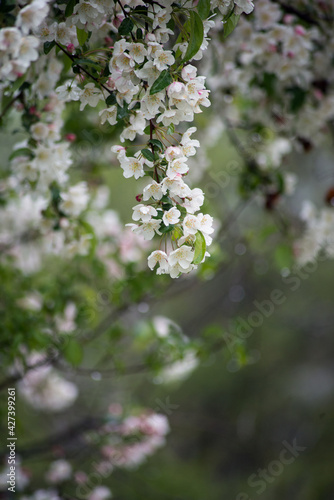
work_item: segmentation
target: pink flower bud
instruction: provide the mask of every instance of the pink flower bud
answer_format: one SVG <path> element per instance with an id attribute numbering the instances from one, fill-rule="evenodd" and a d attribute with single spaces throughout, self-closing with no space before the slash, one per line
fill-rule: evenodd
<path id="1" fill-rule="evenodd" d="M 293 22 L 294 18 L 294 16 L 290 14 L 286 14 L 283 18 L 283 22 L 286 24 L 291 24 Z"/>
<path id="2" fill-rule="evenodd" d="M 69 133 L 65 135 L 65 139 L 70 142 L 74 142 L 76 139 L 76 134 L 72 133 Z"/>
<path id="3" fill-rule="evenodd" d="M 73 43 L 69 43 L 66 48 L 68 49 L 66 50 L 72 54 L 74 52 L 75 48 L 74 44 Z"/>
<path id="4" fill-rule="evenodd" d="M 120 25 L 124 19 L 124 16 L 120 15 L 118 15 L 118 16 L 114 18 L 112 22 L 116 29 L 118 29 Z"/>
<path id="5" fill-rule="evenodd" d="M 299 25 L 297 25 L 294 30 L 296 34 L 301 36 L 305 36 L 306 31 L 303 26 Z"/>
<path id="6" fill-rule="evenodd" d="M 137 195 L 136 198 L 137 201 L 140 202 L 142 201 L 142 195 L 140 194 L 141 195 Z"/>
<path id="7" fill-rule="evenodd" d="M 313 93 L 316 99 L 320 101 L 322 100 L 324 96 L 321 90 L 319 89 L 314 89 Z"/>
<path id="8" fill-rule="evenodd" d="M 81 484 L 86 482 L 88 478 L 87 477 L 86 473 L 85 473 L 82 471 L 78 471 L 74 473 L 74 478 L 76 482 L 77 483 Z"/>
<path id="9" fill-rule="evenodd" d="M 114 403 L 108 406 L 108 412 L 114 415 L 121 415 L 123 411 L 122 405 L 121 405 L 118 403 Z"/>
<path id="10" fill-rule="evenodd" d="M 109 79 L 108 77 L 107 84 L 107 85 L 110 89 L 115 90 L 116 88 L 114 79 L 110 77 Z"/>

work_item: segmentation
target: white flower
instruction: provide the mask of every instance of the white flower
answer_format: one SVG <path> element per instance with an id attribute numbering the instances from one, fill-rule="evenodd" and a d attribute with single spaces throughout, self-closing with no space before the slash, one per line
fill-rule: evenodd
<path id="1" fill-rule="evenodd" d="M 166 149 L 165 153 L 165 157 L 168 162 L 170 162 L 177 158 L 179 158 L 183 156 L 181 148 L 174 146 L 170 146 Z"/>
<path id="2" fill-rule="evenodd" d="M 128 178 L 133 177 L 137 179 L 144 176 L 145 174 L 143 166 L 144 162 L 144 158 L 140 159 L 133 157 L 125 157 L 121 159 L 121 163 L 120 165 L 123 170 L 123 174 L 125 178 Z"/>
<path id="3" fill-rule="evenodd" d="M 212 227 L 213 221 L 213 219 L 210 215 L 201 213 L 197 215 L 198 227 L 198 229 L 203 233 L 207 234 L 211 234 L 215 231 Z"/>
<path id="4" fill-rule="evenodd" d="M 182 245 L 181 247 L 171 252 L 168 259 L 170 266 L 174 266 L 178 265 L 184 270 L 188 269 L 193 260 L 194 256 L 194 252 L 190 247 L 186 245 Z"/>
<path id="5" fill-rule="evenodd" d="M 170 267 L 169 272 L 172 279 L 177 278 L 180 274 L 181 273 L 188 273 L 192 271 L 196 267 L 192 264 L 188 264 L 190 265 L 186 268 L 185 268 L 181 266 L 177 263 L 176 265 Z"/>
<path id="6" fill-rule="evenodd" d="M 159 92 L 155 94 L 151 95 L 149 90 L 148 89 L 144 97 L 141 102 L 142 112 L 143 110 L 144 114 L 146 109 L 150 115 L 146 118 L 151 118 L 155 117 L 158 112 L 159 112 L 160 108 L 163 104 L 163 101 L 165 97 L 165 93 L 163 92 Z"/>
<path id="7" fill-rule="evenodd" d="M 165 226 L 173 225 L 178 223 L 180 219 L 181 213 L 176 207 L 172 207 L 172 208 L 165 212 L 164 211 L 163 220 Z"/>
<path id="8" fill-rule="evenodd" d="M 105 109 L 99 112 L 99 116 L 101 117 L 101 124 L 103 124 L 107 121 L 108 121 L 110 125 L 115 125 L 117 122 L 117 108 L 116 106 L 112 106 L 110 107 Z"/>
<path id="9" fill-rule="evenodd" d="M 188 172 L 189 171 L 189 167 L 186 163 L 187 159 L 185 157 L 181 157 L 176 159 L 169 163 L 167 170 L 167 175 L 170 179 L 174 179 L 176 178 L 178 174 L 184 174 Z"/>
<path id="10" fill-rule="evenodd" d="M 115 145 L 111 147 L 111 151 L 117 155 L 117 159 L 121 162 L 122 160 L 126 158 L 126 148 L 123 146 L 119 145 Z"/>
<path id="11" fill-rule="evenodd" d="M 87 185 L 84 181 L 70 187 L 66 193 L 61 193 L 62 200 L 60 204 L 60 209 L 69 215 L 74 217 L 78 216 L 81 212 L 87 208 L 89 197 Z"/>
<path id="12" fill-rule="evenodd" d="M 147 51 L 145 47 L 142 43 L 131 43 L 129 47 L 129 53 L 133 60 L 138 63 L 142 63 L 144 61 L 146 54 L 147 56 Z"/>
<path id="13" fill-rule="evenodd" d="M 154 180 L 152 180 L 152 182 L 146 186 L 143 190 L 143 200 L 146 201 L 150 199 L 151 197 L 156 200 L 160 200 L 163 196 L 162 189 L 161 185 Z"/>
<path id="14" fill-rule="evenodd" d="M 235 13 L 238 15 L 244 12 L 247 14 L 249 14 L 253 11 L 254 7 L 254 3 L 250 0 L 234 0 L 235 5 L 236 3 L 236 8 Z"/>
<path id="15" fill-rule="evenodd" d="M 159 71 L 162 71 L 172 65 L 175 61 L 175 59 L 171 51 L 157 50 L 156 49 L 154 56 L 153 64 L 156 66 Z"/>
<path id="16" fill-rule="evenodd" d="M 36 61 L 39 56 L 37 49 L 39 45 L 39 40 L 33 36 L 28 36 L 21 39 L 21 42 L 16 54 L 16 56 L 22 64 L 26 63 L 28 65 L 32 61 Z"/>
<path id="17" fill-rule="evenodd" d="M 135 222 L 136 221 L 142 220 L 144 222 L 148 222 L 151 220 L 152 216 L 157 216 L 157 210 L 153 207 L 141 204 L 137 205 L 137 206 L 133 207 L 133 213 L 132 218 Z"/>
<path id="18" fill-rule="evenodd" d="M 69 101 L 77 101 L 81 98 L 80 97 L 83 92 L 76 84 L 68 80 L 65 84 L 60 86 L 56 88 L 56 92 L 60 100 Z"/>
<path id="19" fill-rule="evenodd" d="M 183 83 L 179 82 L 174 82 L 168 87 L 167 92 L 169 98 L 178 99 L 184 99 L 186 96 L 186 91 L 185 86 Z"/>
<path id="20" fill-rule="evenodd" d="M 23 34 L 28 34 L 30 30 L 36 30 L 39 26 L 44 20 L 48 13 L 48 6 L 46 1 L 42 0 L 33 0 L 30 4 L 24 7 L 20 10 L 18 14 L 15 22 L 16 26 L 21 28 Z"/>
<path id="21" fill-rule="evenodd" d="M 95 6 L 90 3 L 92 2 L 84 1 L 80 1 L 74 8 L 74 13 L 78 18 L 81 24 L 85 26 L 87 23 L 89 24 L 93 22 L 98 17 L 99 13 Z"/>
<path id="22" fill-rule="evenodd" d="M 134 66 L 135 66 L 135 62 L 133 58 L 127 53 L 124 52 L 115 59 L 115 63 L 117 67 L 118 68 L 122 71 L 131 71 Z"/>
<path id="23" fill-rule="evenodd" d="M 149 61 L 144 64 L 144 65 L 140 70 L 136 70 L 134 71 L 136 76 L 142 80 L 147 81 L 149 86 L 151 86 L 158 77 L 160 74 L 160 72 L 156 66 L 154 66 L 153 61 Z"/>
<path id="24" fill-rule="evenodd" d="M 70 478 L 72 473 L 72 469 L 71 464 L 67 461 L 63 459 L 59 459 L 51 463 L 48 471 L 46 474 L 46 479 L 51 483 L 58 483 Z"/>
<path id="25" fill-rule="evenodd" d="M 187 157 L 192 156 L 196 154 L 196 149 L 194 148 L 199 148 L 200 144 L 198 140 L 191 139 L 190 136 L 197 130 L 196 127 L 191 127 L 184 133 L 180 141 L 182 146 L 182 153 Z"/>
<path id="26" fill-rule="evenodd" d="M 19 48 L 21 39 L 21 33 L 17 28 L 13 27 L 6 28 L 0 29 L 0 50 L 9 54 L 15 54 Z"/>
<path id="27" fill-rule="evenodd" d="M 156 27 L 165 28 L 171 17 L 171 14 L 172 10 L 171 6 L 166 6 L 166 8 L 163 8 L 159 6 L 156 6 L 153 21 L 153 29 L 158 28 Z"/>
<path id="28" fill-rule="evenodd" d="M 91 492 L 87 500 L 106 500 L 110 498 L 112 498 L 112 494 L 109 488 L 105 486 L 96 486 Z"/>
<path id="29" fill-rule="evenodd" d="M 167 190 L 173 198 L 173 196 L 178 196 L 181 198 L 186 198 L 186 197 L 191 195 L 191 191 L 188 185 L 185 183 L 180 175 L 179 175 L 173 179 L 171 179 L 167 177 L 163 180 L 161 184 L 163 193 L 167 195 Z"/>
<path id="30" fill-rule="evenodd" d="M 187 215 L 184 219 L 183 224 L 183 228 L 184 236 L 186 237 L 190 235 L 194 235 L 198 231 L 199 227 L 198 221 L 196 216 L 192 215 Z"/>
<path id="31" fill-rule="evenodd" d="M 49 129 L 47 125 L 46 124 L 42 122 L 37 122 L 39 123 L 34 124 L 30 127 L 30 131 L 33 138 L 38 141 L 43 140 L 47 138 L 49 133 Z"/>
<path id="32" fill-rule="evenodd" d="M 155 219 L 152 219 L 148 222 L 144 222 L 139 226 L 135 224 L 126 224 L 126 226 L 131 227 L 132 231 L 137 234 L 141 235 L 146 240 L 150 240 L 154 237 L 155 233 L 160 234 L 159 230 L 161 222 L 160 221 Z"/>
<path id="33" fill-rule="evenodd" d="M 199 188 L 193 188 L 195 189 L 191 190 L 189 194 L 187 194 L 186 198 L 183 203 L 183 205 L 187 210 L 188 212 L 193 214 L 194 213 L 198 211 L 203 204 L 204 202 L 204 196 L 203 191 Z"/>
<path id="34" fill-rule="evenodd" d="M 157 274 L 162 274 L 167 273 L 169 269 L 168 258 L 167 254 L 164 252 L 160 250 L 156 250 L 151 253 L 148 258 L 148 267 L 152 270 L 155 268 L 156 264 L 159 264 L 158 271 L 157 269 Z"/>
<path id="35" fill-rule="evenodd" d="M 196 78 L 197 72 L 197 68 L 189 64 L 182 68 L 181 75 L 184 81 L 185 80 L 187 82 L 195 78 Z"/>
<path id="36" fill-rule="evenodd" d="M 84 88 L 80 96 L 80 102 L 81 100 L 80 109 L 81 112 L 84 109 L 87 104 L 93 107 L 96 107 L 99 101 L 99 100 L 103 99 L 103 96 L 100 90 L 96 88 L 95 84 L 93 83 L 87 83 Z"/>

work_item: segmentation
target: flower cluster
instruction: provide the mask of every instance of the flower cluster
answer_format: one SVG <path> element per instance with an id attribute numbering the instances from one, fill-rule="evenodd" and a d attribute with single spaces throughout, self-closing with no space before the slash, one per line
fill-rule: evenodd
<path id="1" fill-rule="evenodd" d="M 59 375 L 51 366 L 44 364 L 27 373 L 18 384 L 19 393 L 31 406 L 38 410 L 53 412 L 62 411 L 72 405 L 78 396 L 78 387 L 73 383 L 68 381 Z M 43 361 L 43 354 L 32 353 L 29 357 L 29 363 L 34 364 Z"/>
<path id="2" fill-rule="evenodd" d="M 328 257 L 333 258 L 334 254 L 334 213 L 332 207 L 319 210 L 310 202 L 306 201 L 302 207 L 301 218 L 304 222 L 306 229 L 303 237 L 296 242 L 295 251 L 298 264 L 304 265 L 311 261 L 315 260 L 321 251 Z"/>
<path id="3" fill-rule="evenodd" d="M 14 81 L 25 74 L 31 63 L 39 59 L 39 54 L 38 50 L 40 43 L 39 38 L 31 34 L 41 25 L 47 16 L 49 9 L 48 0 L 35 0 L 19 9 L 15 20 L 15 26 L 0 29 L 0 81 L 5 80 Z M 9 8 L 14 9 L 16 4 L 12 4 Z"/>

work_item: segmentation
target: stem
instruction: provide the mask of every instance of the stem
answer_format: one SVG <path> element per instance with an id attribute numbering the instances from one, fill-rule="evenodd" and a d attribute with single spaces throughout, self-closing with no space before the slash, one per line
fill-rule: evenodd
<path id="1" fill-rule="evenodd" d="M 7 112 L 11 107 L 15 101 L 21 98 L 22 94 L 22 92 L 17 95 L 17 96 L 12 98 L 10 102 L 6 105 L 2 112 L 0 116 L 0 123 L 1 121 Z"/>
<path id="2" fill-rule="evenodd" d="M 303 12 L 288 4 L 279 0 L 272 0 L 273 2 L 278 4 L 286 13 L 295 15 L 300 19 L 310 24 L 317 25 L 315 26 L 321 27 L 321 25 L 319 21 L 315 18 L 310 15 L 306 12 Z"/>
<path id="3" fill-rule="evenodd" d="M 150 140 L 154 139 L 153 138 L 154 126 L 152 119 L 150 121 Z M 159 183 L 159 178 L 156 165 L 155 167 L 154 165 L 154 170 L 157 183 L 158 181 Z M 154 148 L 152 143 L 150 143 L 151 149 L 153 155 L 155 154 L 154 152 Z"/>
<path id="4" fill-rule="evenodd" d="M 76 64 L 76 58 L 70 54 L 57 42 L 54 43 L 73 61 L 80 70 L 86 74 L 93 80 L 106 90 L 110 95 L 111 93 L 112 95 L 113 91 L 109 89 L 103 84 L 95 77 L 88 71 L 85 68 L 78 64 Z"/>

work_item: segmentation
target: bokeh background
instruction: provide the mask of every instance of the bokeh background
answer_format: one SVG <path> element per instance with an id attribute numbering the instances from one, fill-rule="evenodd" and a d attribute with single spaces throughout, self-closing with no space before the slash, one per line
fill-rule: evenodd
<path id="1" fill-rule="evenodd" d="M 107 348 L 108 331 L 84 347 L 84 359 L 77 369 L 59 365 L 68 379 L 78 383 L 80 395 L 73 408 L 56 415 L 39 413 L 18 400 L 17 411 L 19 418 L 18 436 L 25 468 L 30 470 L 33 485 L 38 487 L 48 459 L 62 456 L 63 450 L 78 469 L 90 470 L 94 461 L 94 447 L 72 439 L 67 430 L 99 415 L 111 404 L 148 407 L 166 415 L 170 423 L 170 431 L 165 446 L 135 470 L 116 470 L 104 481 L 117 500 L 255 500 L 330 500 L 334 499 L 333 458 L 334 437 L 333 422 L 334 413 L 333 262 L 322 260 L 298 271 L 293 262 L 292 241 L 300 227 L 294 220 L 304 197 L 321 198 L 334 182 L 330 147 L 288 156 L 281 167 L 303 177 L 302 188 L 290 197 L 282 198 L 273 212 L 265 209 L 261 197 L 240 198 L 238 176 L 228 174 L 221 183 L 217 181 L 217 172 L 223 172 L 233 162 L 242 170 L 243 160 L 225 130 L 221 130 L 207 150 L 209 165 L 198 184 L 208 195 L 207 206 L 219 222 L 217 242 L 219 249 L 197 279 L 177 280 L 165 289 L 157 279 L 157 290 L 164 290 L 156 296 L 152 287 L 148 298 L 127 311 L 122 319 L 139 343 L 145 338 L 145 319 L 165 316 L 176 322 L 190 339 L 214 338 L 212 351 L 184 381 L 162 383 L 144 371 L 117 374 L 108 370 L 108 359 L 101 370 L 98 361 Z M 100 160 L 99 148 L 105 148 L 107 129 L 88 122 L 79 126 L 78 112 L 75 106 L 66 126 L 78 135 L 74 150 L 78 162 L 73 177 L 85 171 L 88 182 L 109 185 L 111 192 L 110 207 L 119 210 L 125 224 L 129 222 L 138 188 L 135 182 L 124 181 L 120 170 L 106 154 Z M 254 303 L 272 302 L 273 290 L 281 291 L 279 304 L 265 306 L 270 312 L 259 317 L 253 314 L 258 308 Z M 51 264 L 49 274 L 43 277 L 50 287 L 61 287 L 60 268 Z M 280 457 L 287 444 L 298 447 L 290 463 L 282 464 Z M 242 322 L 249 325 L 244 339 L 227 335 Z M 102 288 L 102 313 L 108 313 L 110 296 Z M 1 152 L 8 156 L 10 148 L 7 136 L 1 135 Z M 197 123 L 200 133 L 212 115 L 203 115 Z M 241 135 L 240 142 L 259 141 L 258 135 Z M 250 328 L 252 313 L 260 325 Z M 294 223 L 287 228 L 287 220 Z"/>

